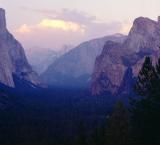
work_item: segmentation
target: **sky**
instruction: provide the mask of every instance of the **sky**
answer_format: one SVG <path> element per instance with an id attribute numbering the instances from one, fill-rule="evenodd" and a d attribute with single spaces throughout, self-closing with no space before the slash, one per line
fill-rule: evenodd
<path id="1" fill-rule="evenodd" d="M 0 0 L 0 7 L 6 9 L 7 26 L 13 35 L 21 42 L 25 49 L 32 49 L 36 48 L 47 49 L 49 48 L 54 50 L 59 51 L 64 45 L 75 46 L 83 42 L 91 39 L 113 34 L 116 33 L 128 34 L 129 31 L 135 18 L 142 16 L 150 18 L 156 20 L 158 15 L 160 15 L 160 0 Z"/>

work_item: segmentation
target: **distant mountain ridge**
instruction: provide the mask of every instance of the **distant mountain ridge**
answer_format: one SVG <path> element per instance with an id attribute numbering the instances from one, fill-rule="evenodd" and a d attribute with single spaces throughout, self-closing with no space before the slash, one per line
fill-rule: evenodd
<path id="1" fill-rule="evenodd" d="M 48 67 L 48 68 L 41 76 L 41 77 L 44 81 L 44 82 L 50 86 L 76 87 L 77 86 L 81 87 L 89 83 L 89 80 L 93 71 L 95 60 L 98 55 L 100 55 L 101 52 L 104 45 L 106 41 L 111 40 L 122 43 L 125 39 L 127 37 L 121 34 L 114 34 L 116 35 L 106 36 L 102 38 L 94 39 L 83 43 L 73 49 L 58 59 L 52 64 Z"/>
<path id="2" fill-rule="evenodd" d="M 127 38 L 122 44 L 113 42 L 113 41 L 109 42 L 109 40 L 105 45 L 101 54 L 96 60 L 94 71 L 92 75 L 91 87 L 91 91 L 93 95 L 99 95 L 104 93 L 105 92 L 111 92 L 112 94 L 119 95 L 125 94 L 129 93 L 133 91 L 133 83 L 135 80 L 144 61 L 145 56 L 149 56 L 152 57 L 154 64 L 155 64 L 157 60 L 160 55 L 160 21 L 157 22 L 144 17 L 140 17 L 136 19 L 135 20 Z"/>
<path id="3" fill-rule="evenodd" d="M 69 45 L 64 45 L 63 47 L 58 50 L 54 50 L 50 48 L 44 48 L 36 47 L 28 49 L 26 49 L 26 53 L 28 60 L 32 67 L 39 75 L 43 73 L 53 62 L 61 56 L 63 55 L 72 49 L 73 46 Z"/>
<path id="4" fill-rule="evenodd" d="M 33 48 L 33 50 L 32 51 L 26 50 L 26 54 L 29 62 L 34 70 L 39 74 L 43 73 L 51 63 L 52 63 L 61 55 L 53 50 L 49 49 L 45 50 L 47 49 L 43 50 L 37 50 L 37 48 Z"/>
<path id="5" fill-rule="evenodd" d="M 11 87 L 15 87 L 14 76 L 15 76 L 23 80 L 25 80 L 34 84 L 39 85 L 40 85 L 39 77 L 38 76 L 32 69 L 32 68 L 28 62 L 23 48 L 19 42 L 9 33 L 6 27 L 5 9 L 0 8 L 0 82 L 6 85 Z"/>

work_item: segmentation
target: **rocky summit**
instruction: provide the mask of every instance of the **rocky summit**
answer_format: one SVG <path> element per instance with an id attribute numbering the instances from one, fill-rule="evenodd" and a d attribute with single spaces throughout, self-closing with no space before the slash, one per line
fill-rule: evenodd
<path id="1" fill-rule="evenodd" d="M 135 20 L 127 38 L 122 44 L 111 41 L 106 42 L 106 43 L 100 56 L 97 57 L 95 65 L 94 72 L 92 75 L 91 86 L 91 91 L 93 95 L 99 95 L 105 92 L 109 92 L 115 95 L 120 95 L 131 91 L 134 82 L 144 61 L 145 56 L 151 56 L 155 64 L 157 60 L 160 55 L 159 56 L 160 42 L 160 22 L 158 21 L 154 21 L 147 18 L 141 17 L 140 17 Z"/>
<path id="2" fill-rule="evenodd" d="M 23 48 L 19 42 L 12 36 L 7 29 L 6 25 L 5 10 L 1 8 L 0 11 L 0 82 L 8 86 L 13 87 L 15 86 L 14 77 L 25 80 L 32 83 L 36 85 L 39 85 L 40 83 L 38 76 L 32 69 L 28 62 Z"/>

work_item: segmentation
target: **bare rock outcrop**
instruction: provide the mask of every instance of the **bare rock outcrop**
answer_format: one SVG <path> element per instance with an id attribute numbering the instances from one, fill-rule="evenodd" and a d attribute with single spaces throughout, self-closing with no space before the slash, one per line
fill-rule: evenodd
<path id="1" fill-rule="evenodd" d="M 23 48 L 21 44 L 12 36 L 7 29 L 6 24 L 5 14 L 5 10 L 1 8 L 0 9 L 0 82 L 8 86 L 13 87 L 15 86 L 14 77 L 15 76 L 19 78 L 20 79 L 22 79 L 32 83 L 36 85 L 39 85 L 40 83 L 38 76 L 32 69 L 28 62 Z"/>
<path id="2" fill-rule="evenodd" d="M 109 92 L 113 94 L 119 94 L 123 92 L 128 92 L 130 87 L 130 83 L 131 85 L 137 76 L 141 68 L 145 58 L 145 56 L 151 56 L 153 60 L 154 64 L 156 64 L 156 62 L 159 56 L 160 50 L 159 52 L 160 44 L 160 23 L 149 19 L 147 18 L 140 17 L 135 20 L 127 38 L 122 44 L 108 41 L 105 45 L 101 54 L 101 55 L 97 57 L 95 65 L 94 72 L 92 76 L 91 85 L 91 91 L 93 95 L 99 95 L 105 92 Z"/>

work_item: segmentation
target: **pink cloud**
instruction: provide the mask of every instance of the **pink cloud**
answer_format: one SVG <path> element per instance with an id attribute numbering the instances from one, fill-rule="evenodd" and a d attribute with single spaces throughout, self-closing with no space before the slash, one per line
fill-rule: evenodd
<path id="1" fill-rule="evenodd" d="M 29 11 L 33 11 L 38 14 L 43 15 L 43 19 L 39 20 L 40 21 L 35 24 L 24 24 L 20 26 L 15 30 L 13 30 L 14 34 L 16 35 L 17 39 L 21 41 L 23 45 L 27 48 L 31 48 L 35 46 L 38 46 L 46 48 L 51 48 L 55 50 L 57 50 L 61 48 L 64 44 L 70 44 L 75 46 L 84 41 L 94 38 L 112 34 L 115 33 L 121 33 L 121 32 L 126 34 L 130 26 L 128 23 L 112 22 L 104 22 L 102 21 L 98 18 L 94 16 L 88 14 L 84 12 L 80 12 L 76 10 L 72 10 L 62 9 L 64 10 L 58 12 L 53 10 L 42 10 L 38 9 L 22 8 L 25 10 Z"/>

